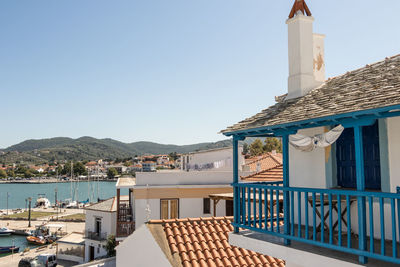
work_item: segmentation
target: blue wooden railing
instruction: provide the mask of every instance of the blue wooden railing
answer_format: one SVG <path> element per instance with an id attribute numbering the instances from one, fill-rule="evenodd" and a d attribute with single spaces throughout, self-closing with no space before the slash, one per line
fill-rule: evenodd
<path id="1" fill-rule="evenodd" d="M 362 191 L 301 188 L 283 187 L 281 182 L 275 183 L 233 183 L 235 195 L 235 211 L 234 226 L 268 234 L 283 238 L 287 240 L 292 240 L 336 250 L 364 257 L 368 257 L 400 264 L 399 244 L 400 222 L 400 194 Z M 284 210 L 284 206 L 289 207 L 288 210 Z"/>

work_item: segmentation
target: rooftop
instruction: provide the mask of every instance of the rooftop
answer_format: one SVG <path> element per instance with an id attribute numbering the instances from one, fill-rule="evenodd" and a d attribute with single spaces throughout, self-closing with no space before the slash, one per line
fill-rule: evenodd
<path id="1" fill-rule="evenodd" d="M 119 188 L 130 188 L 136 185 L 136 179 L 132 177 L 122 177 L 120 178 L 119 178 L 116 184 L 116 187 Z"/>
<path id="2" fill-rule="evenodd" d="M 287 126 L 293 123 L 307 122 L 312 119 L 321 118 L 340 114 L 344 115 L 353 114 L 355 116 L 362 111 L 366 111 L 379 108 L 391 107 L 396 105 L 400 105 L 400 55 L 396 55 L 384 60 L 327 80 L 320 86 L 312 90 L 302 97 L 290 99 L 280 99 L 279 102 L 255 115 L 240 122 L 222 131 L 225 135 L 231 135 L 238 132 L 251 129 L 268 128 L 272 129 L 277 128 L 278 125 Z"/>
<path id="3" fill-rule="evenodd" d="M 113 197 L 106 200 L 102 201 L 85 208 L 87 210 L 99 211 L 106 212 L 116 212 L 117 208 L 117 201 L 116 197 Z M 124 201 L 129 200 L 129 196 L 120 196 L 120 200 Z"/>
<path id="4" fill-rule="evenodd" d="M 84 234 L 82 233 L 77 232 L 73 232 L 63 237 L 56 242 L 62 243 L 77 244 L 84 244 L 85 240 L 84 238 Z"/>
<path id="5" fill-rule="evenodd" d="M 233 227 L 231 224 L 232 217 L 213 217 L 209 218 L 194 218 L 163 220 L 153 220 L 148 223 L 149 228 L 156 225 L 161 226 L 167 240 L 168 246 L 164 252 L 173 255 L 169 258 L 173 266 L 181 266 L 185 267 L 194 266 L 210 267 L 219 266 L 248 266 L 281 267 L 285 266 L 285 261 L 260 254 L 241 248 L 231 246 L 228 241 L 228 233 L 233 231 Z"/>
<path id="6" fill-rule="evenodd" d="M 244 181 L 261 181 L 265 182 L 272 181 L 279 181 L 283 180 L 283 166 L 281 163 L 280 165 L 267 169 L 255 173 L 247 176 L 242 177 L 240 178 Z"/>

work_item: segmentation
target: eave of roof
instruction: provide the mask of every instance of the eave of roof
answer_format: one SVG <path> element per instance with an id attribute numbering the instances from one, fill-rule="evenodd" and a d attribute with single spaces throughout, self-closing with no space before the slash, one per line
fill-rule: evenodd
<path id="1" fill-rule="evenodd" d="M 288 132 L 290 133 L 302 129 L 341 124 L 345 127 L 353 124 L 355 120 L 363 119 L 366 120 L 372 120 L 391 117 L 400 116 L 400 104 L 383 107 L 338 114 L 329 116 L 321 117 L 287 123 L 246 129 L 234 131 L 225 131 L 219 132 L 227 136 L 244 136 L 248 137 L 281 136 L 281 132 Z"/>

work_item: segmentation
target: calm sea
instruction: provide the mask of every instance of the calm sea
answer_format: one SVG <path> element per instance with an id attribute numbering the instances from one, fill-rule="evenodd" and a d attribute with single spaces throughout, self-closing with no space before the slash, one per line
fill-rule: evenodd
<path id="1" fill-rule="evenodd" d="M 0 209 L 7 209 L 7 192 L 8 194 L 8 209 L 25 208 L 26 203 L 25 199 L 32 196 L 32 207 L 33 207 L 39 194 L 45 194 L 52 204 L 55 202 L 55 191 L 57 188 L 57 199 L 60 200 L 71 198 L 71 190 L 74 200 L 77 195 L 79 201 L 84 201 L 89 198 L 91 202 L 97 202 L 97 198 L 104 199 L 112 197 L 116 195 L 116 188 L 115 186 L 116 182 L 106 182 L 102 181 L 100 182 L 81 182 L 72 184 L 72 191 L 71 188 L 71 183 L 57 183 L 35 184 L 0 184 Z M 127 192 L 120 192 L 123 194 L 127 194 Z"/>

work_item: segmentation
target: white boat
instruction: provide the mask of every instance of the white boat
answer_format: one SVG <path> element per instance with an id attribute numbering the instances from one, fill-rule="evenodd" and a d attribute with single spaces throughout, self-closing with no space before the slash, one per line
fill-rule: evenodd
<path id="1" fill-rule="evenodd" d="M 43 195 L 39 195 L 39 197 L 36 202 L 35 205 L 36 208 L 49 208 L 51 205 L 50 201 Z"/>
<path id="2" fill-rule="evenodd" d="M 9 229 L 5 227 L 1 228 L 0 229 L 0 236 L 7 236 L 11 235 L 14 231 Z"/>

